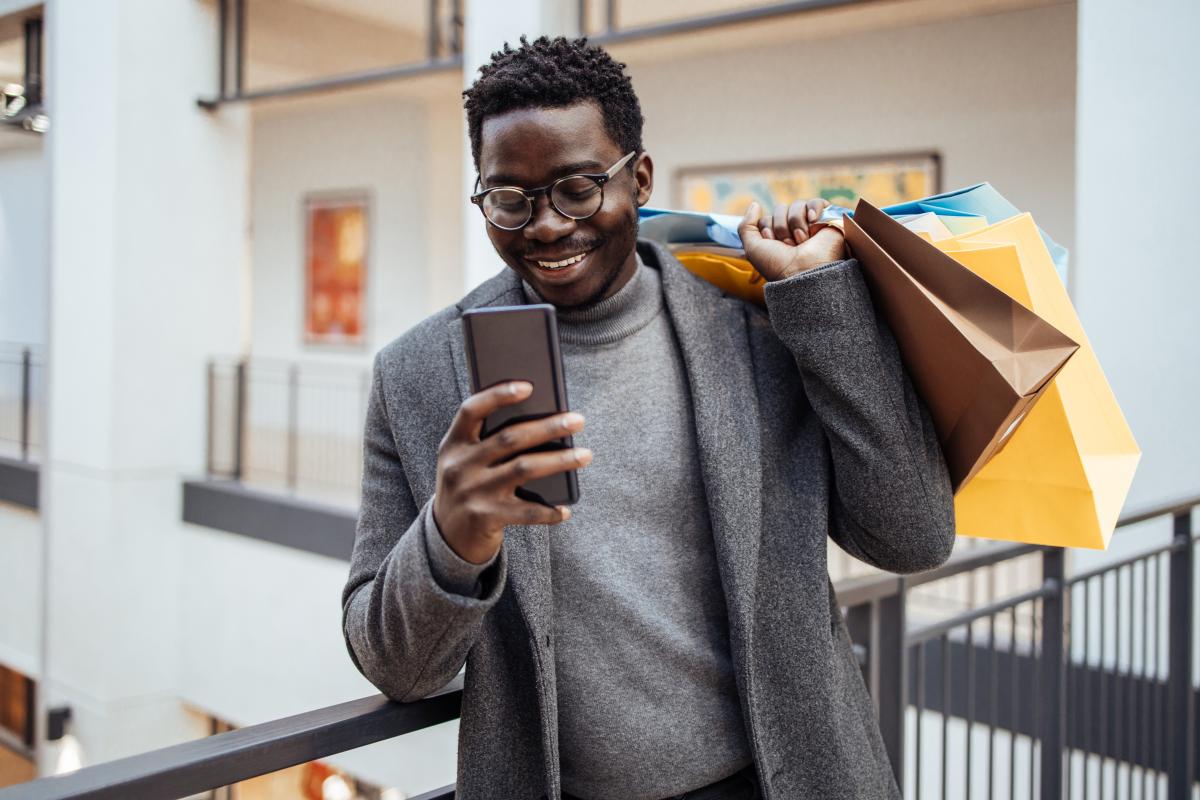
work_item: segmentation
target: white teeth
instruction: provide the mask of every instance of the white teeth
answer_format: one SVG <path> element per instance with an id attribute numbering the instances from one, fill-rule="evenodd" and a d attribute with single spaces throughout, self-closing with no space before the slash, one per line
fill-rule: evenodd
<path id="1" fill-rule="evenodd" d="M 538 261 L 539 266 L 546 269 L 560 269 L 578 262 L 582 260 L 585 257 L 586 253 L 582 253 L 578 255 L 561 261 L 555 262 Z"/>

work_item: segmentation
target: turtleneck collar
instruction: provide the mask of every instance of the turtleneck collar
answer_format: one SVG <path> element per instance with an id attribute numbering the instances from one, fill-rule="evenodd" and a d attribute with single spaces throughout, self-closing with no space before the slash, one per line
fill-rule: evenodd
<path id="1" fill-rule="evenodd" d="M 647 266 L 637 254 L 638 266 L 634 274 L 626 284 L 612 296 L 589 307 L 576 310 L 557 310 L 557 321 L 560 339 L 564 344 L 599 345 L 615 342 L 639 331 L 651 322 L 662 309 L 664 304 L 659 269 Z M 529 283 L 522 280 L 522 291 L 528 303 L 545 303 Z"/>

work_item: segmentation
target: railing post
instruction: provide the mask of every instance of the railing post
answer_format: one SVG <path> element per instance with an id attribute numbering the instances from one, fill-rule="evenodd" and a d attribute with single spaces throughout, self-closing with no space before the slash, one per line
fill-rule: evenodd
<path id="1" fill-rule="evenodd" d="M 1170 553 L 1169 616 L 1169 635 L 1167 703 L 1168 773 L 1168 800 L 1190 800 L 1195 772 L 1195 725 L 1194 691 L 1192 686 L 1193 618 L 1193 585 L 1195 578 L 1194 551 L 1192 540 L 1192 514 L 1190 509 L 1174 516 L 1174 547 Z"/>
<path id="2" fill-rule="evenodd" d="M 878 714 L 881 732 L 898 785 L 902 787 L 903 739 L 907 701 L 908 673 L 905 640 L 906 617 L 905 608 L 907 581 L 902 575 L 897 581 L 896 594 L 851 607 L 847 611 L 847 627 L 852 641 L 866 646 L 867 660 L 863 668 L 864 678 Z"/>
<path id="3" fill-rule="evenodd" d="M 439 54 L 440 34 L 439 4 L 438 0 L 429 0 L 427 12 L 428 19 L 427 58 L 431 61 L 436 60 Z"/>
<path id="4" fill-rule="evenodd" d="M 246 35 L 247 19 L 246 0 L 234 0 L 234 54 L 235 58 L 234 75 L 235 97 L 241 97 L 245 90 Z"/>
<path id="5" fill-rule="evenodd" d="M 461 55 L 463 48 L 462 40 L 463 36 L 463 23 L 462 0 L 452 0 L 451 12 L 450 49 L 452 55 Z"/>
<path id="6" fill-rule="evenodd" d="M 22 354 L 21 402 L 20 443 L 22 460 L 27 462 L 29 457 L 31 404 L 31 348 L 24 347 Z"/>
<path id="7" fill-rule="evenodd" d="M 900 577 L 896 594 L 880 599 L 877 616 L 877 650 L 879 654 L 875 680 L 879 698 L 879 720 L 882 737 L 890 759 L 897 784 L 903 788 L 904 736 L 908 681 L 908 660 L 906 656 L 906 609 L 907 579 Z"/>
<path id="8" fill-rule="evenodd" d="M 1042 598 L 1042 641 L 1039 682 L 1039 695 L 1037 703 L 1041 723 L 1039 733 L 1041 741 L 1040 774 L 1040 798 L 1050 800 L 1061 797 L 1063 786 L 1063 753 L 1066 740 L 1065 635 L 1067 620 L 1067 608 L 1065 586 L 1065 549 L 1057 547 L 1049 547 L 1043 550 L 1043 584 L 1051 591 Z"/>
<path id="9" fill-rule="evenodd" d="M 215 474 L 214 453 L 215 419 L 215 364 L 213 359 L 208 360 L 206 372 L 206 414 L 207 424 L 206 447 L 206 474 L 210 477 Z"/>
<path id="10" fill-rule="evenodd" d="M 39 16 L 25 20 L 24 28 L 25 61 L 24 66 L 24 95 L 28 104 L 33 105 L 41 104 L 43 97 L 43 20 Z"/>
<path id="11" fill-rule="evenodd" d="M 228 30 L 229 26 L 228 19 L 229 15 L 228 0 L 218 0 L 217 4 L 218 16 L 218 97 L 222 100 L 226 99 L 228 91 Z"/>
<path id="12" fill-rule="evenodd" d="M 245 437 L 246 376 L 247 366 L 245 358 L 238 360 L 236 368 L 235 391 L 234 440 L 233 465 L 233 479 L 241 481 L 244 476 L 243 454 Z"/>
<path id="13" fill-rule="evenodd" d="M 299 369 L 296 364 L 290 364 L 288 372 L 288 418 L 286 479 L 288 488 L 294 490 L 297 485 L 298 439 L 298 405 Z"/>

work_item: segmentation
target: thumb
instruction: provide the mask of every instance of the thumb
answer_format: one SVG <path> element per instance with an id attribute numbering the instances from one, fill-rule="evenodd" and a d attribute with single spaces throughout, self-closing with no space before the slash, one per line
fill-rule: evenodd
<path id="1" fill-rule="evenodd" d="M 761 218 L 761 207 L 757 201 L 751 203 L 738 227 L 738 233 L 745 250 L 751 249 L 763 240 L 758 224 Z"/>

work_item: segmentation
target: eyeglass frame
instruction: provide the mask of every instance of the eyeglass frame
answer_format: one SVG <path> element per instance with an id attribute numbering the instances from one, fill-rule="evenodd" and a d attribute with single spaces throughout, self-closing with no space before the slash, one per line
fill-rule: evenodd
<path id="1" fill-rule="evenodd" d="M 479 207 L 487 223 L 501 230 L 511 231 L 522 230 L 534 217 L 534 200 L 541 195 L 546 195 L 551 207 L 557 213 L 566 218 L 578 221 L 594 216 L 603 206 L 603 192 L 605 184 L 612 180 L 638 151 L 634 150 L 628 153 L 603 173 L 575 173 L 561 177 L 547 185 L 531 189 L 513 186 L 498 186 L 485 189 L 470 196 L 470 201 Z M 584 216 L 577 217 L 564 212 L 554 203 L 552 195 L 553 189 L 562 182 L 582 177 L 594 180 L 601 193 L 601 201 L 596 210 Z M 518 226 L 510 228 L 499 225 L 488 217 L 483 207 L 483 201 L 487 194 L 500 190 L 517 191 L 526 198 L 528 213 L 526 220 Z"/>

